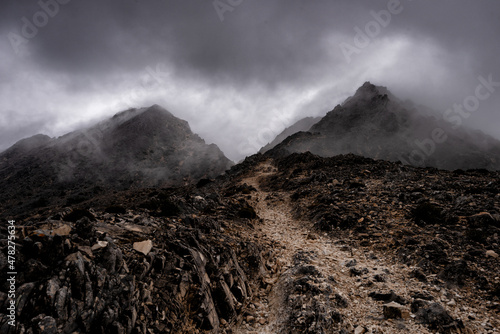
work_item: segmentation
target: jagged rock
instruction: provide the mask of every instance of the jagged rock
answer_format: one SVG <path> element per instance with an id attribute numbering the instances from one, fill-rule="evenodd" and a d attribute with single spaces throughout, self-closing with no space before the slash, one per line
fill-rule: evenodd
<path id="1" fill-rule="evenodd" d="M 148 255 L 151 250 L 153 246 L 153 242 L 150 240 L 144 240 L 146 241 L 136 242 L 133 245 L 134 250 L 135 250 L 145 255 Z"/>
<path id="2" fill-rule="evenodd" d="M 498 258 L 499 256 L 496 252 L 492 250 L 490 250 L 486 251 L 486 254 L 485 254 L 487 257 Z"/>
<path id="3" fill-rule="evenodd" d="M 374 281 L 376 282 L 383 283 L 381 282 L 386 282 L 387 280 L 386 276 L 382 274 L 377 274 L 373 276 Z"/>
<path id="4" fill-rule="evenodd" d="M 413 270 L 412 269 L 411 276 L 422 282 L 427 282 L 427 277 L 420 269 L 417 268 Z"/>
<path id="5" fill-rule="evenodd" d="M 104 248 L 106 248 L 108 245 L 108 243 L 109 242 L 100 240 L 90 248 L 92 249 L 90 250 L 94 251 Z"/>
<path id="6" fill-rule="evenodd" d="M 446 266 L 440 274 L 440 278 L 444 279 L 455 284 L 464 285 L 467 278 L 474 274 L 473 272 L 468 264 L 466 260 L 461 259 L 461 260 L 454 261 Z"/>
<path id="7" fill-rule="evenodd" d="M 353 267 L 349 269 L 351 276 L 360 276 L 365 275 L 369 273 L 369 269 L 367 268 L 362 268 L 360 269 L 358 268 Z"/>
<path id="8" fill-rule="evenodd" d="M 22 314 L 24 309 L 24 308 L 30 300 L 31 294 L 33 290 L 35 287 L 35 283 L 25 283 L 20 286 L 17 291 L 17 305 L 16 310 L 18 314 Z"/>
<path id="9" fill-rule="evenodd" d="M 362 334 L 367 333 L 367 329 L 365 327 L 361 326 L 357 326 L 354 331 L 354 334 Z"/>
<path id="10" fill-rule="evenodd" d="M 36 321 L 35 333 L 40 334 L 54 334 L 58 333 L 57 325 L 56 321 L 53 317 L 47 316 L 46 316 L 39 320 L 39 321 L 34 319 L 33 321 Z"/>
<path id="11" fill-rule="evenodd" d="M 357 265 L 357 261 L 354 259 L 352 260 L 351 260 L 348 262 L 347 262 L 345 266 L 349 268 L 351 267 L 355 267 Z"/>
<path id="12" fill-rule="evenodd" d="M 419 320 L 428 325 L 429 329 L 437 330 L 441 331 L 445 333 L 452 333 L 460 330 L 465 328 L 461 320 L 459 319 L 453 319 L 440 303 L 433 303 L 427 307 L 421 308 L 416 311 L 417 317 Z"/>
<path id="13" fill-rule="evenodd" d="M 65 322 L 68 318 L 67 307 L 69 289 L 65 286 L 58 290 L 55 297 L 54 306 L 55 312 L 57 316 L 57 318 Z"/>
<path id="14" fill-rule="evenodd" d="M 341 295 L 337 293 L 331 299 L 335 300 L 334 301 L 336 306 L 342 308 L 347 308 L 349 305 L 349 303 L 347 299 Z"/>
<path id="15" fill-rule="evenodd" d="M 433 295 L 426 291 L 421 291 L 413 293 L 412 292 L 411 296 L 414 300 L 415 299 L 429 300 L 429 301 L 434 299 Z"/>
<path id="16" fill-rule="evenodd" d="M 53 277 L 47 282 L 46 293 L 46 294 L 48 298 L 48 304 L 52 306 L 53 305 L 54 305 L 56 293 L 60 289 L 60 285 L 61 283 L 58 277 Z"/>
<path id="17" fill-rule="evenodd" d="M 405 299 L 396 294 L 395 292 L 391 290 L 391 291 L 386 293 L 378 292 L 373 292 L 369 293 L 369 297 L 379 301 L 390 302 L 395 302 L 404 305 L 408 303 Z"/>
<path id="18" fill-rule="evenodd" d="M 407 319 L 411 316 L 410 315 L 409 311 L 404 307 L 402 305 L 395 302 L 391 302 L 383 305 L 383 312 L 384 316 L 388 319 Z"/>
<path id="19" fill-rule="evenodd" d="M 203 254 L 193 249 L 188 249 L 192 257 L 193 257 L 199 280 L 201 285 L 199 294 L 200 293 L 203 297 L 202 303 L 200 309 L 200 324 L 202 328 L 209 329 L 217 329 L 219 326 L 219 318 L 212 297 L 210 287 L 210 280 L 205 270 L 206 260 Z"/>
<path id="20" fill-rule="evenodd" d="M 106 248 L 104 248 L 101 256 L 101 260 L 103 267 L 109 271 L 112 275 L 122 264 L 122 254 L 121 250 L 117 247 L 111 239 L 110 239 Z"/>
<path id="21" fill-rule="evenodd" d="M 77 220 L 75 225 L 73 229 L 75 234 L 77 234 L 80 238 L 88 240 L 92 238 L 94 236 L 95 232 L 95 226 L 92 222 L 91 218 L 88 217 L 91 215 L 87 210 L 83 213 L 74 214 L 78 216 L 73 219 L 73 220 Z M 81 214 L 84 218 L 79 218 Z M 93 214 L 92 217 L 93 219 Z"/>

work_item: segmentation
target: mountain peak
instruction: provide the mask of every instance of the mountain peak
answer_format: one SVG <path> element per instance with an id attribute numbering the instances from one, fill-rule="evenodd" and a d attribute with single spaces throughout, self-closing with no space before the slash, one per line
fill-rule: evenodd
<path id="1" fill-rule="evenodd" d="M 370 100 L 371 99 L 380 95 L 386 95 L 390 94 L 386 87 L 381 86 L 377 86 L 367 81 L 362 86 L 358 88 L 353 98 L 358 99 Z"/>
<path id="2" fill-rule="evenodd" d="M 467 129 L 453 129 L 450 124 L 426 114 L 415 107 L 408 109 L 408 103 L 397 98 L 385 87 L 375 85 L 367 81 L 356 90 L 355 94 L 336 107 L 310 128 L 311 135 L 298 136 L 282 142 L 288 153 L 309 151 L 314 154 L 325 156 L 352 153 L 378 159 L 400 161 L 418 166 L 429 166 L 447 169 L 465 169 L 476 168 L 497 169 L 500 165 L 500 142 L 483 135 L 476 137 Z M 432 136 L 436 128 L 446 134 L 444 142 L 436 142 Z M 485 146 L 481 143 L 489 143 Z"/>
<path id="3" fill-rule="evenodd" d="M 153 104 L 152 106 L 145 108 L 145 112 L 149 112 L 150 113 L 155 112 L 160 114 L 164 114 L 170 116 L 175 117 L 173 114 L 163 107 L 157 104 Z"/>
<path id="4" fill-rule="evenodd" d="M 376 86 L 369 81 L 366 81 L 363 85 L 358 88 L 358 90 L 365 89 L 373 90 L 376 89 Z"/>
<path id="5" fill-rule="evenodd" d="M 116 120 L 123 121 L 140 115 L 147 112 L 152 113 L 150 112 L 155 112 L 164 114 L 175 117 L 175 116 L 166 109 L 161 106 L 157 104 L 153 104 L 153 105 L 149 107 L 137 108 L 131 108 L 117 113 L 111 118 L 116 121 Z"/>
<path id="6" fill-rule="evenodd" d="M 0 187 L 11 190 L 9 194 L 11 200 L 22 198 L 23 191 L 28 188 L 33 189 L 40 196 L 50 197 L 50 190 L 44 191 L 46 184 L 69 189 L 77 189 L 82 194 L 84 189 L 94 188 L 120 190 L 158 186 L 163 187 L 178 186 L 204 178 L 215 178 L 231 166 L 231 162 L 216 145 L 207 145 L 204 140 L 192 132 L 187 121 L 178 118 L 159 105 L 155 105 L 146 108 L 125 110 L 89 128 L 75 131 L 55 139 L 41 135 L 24 140 L 0 155 Z M 63 201 L 52 196 L 54 203 Z M 67 190 L 67 196 L 73 196 L 72 190 Z M 8 200 L 8 198 L 0 196 L 0 200 Z M 30 178 L 23 177 L 30 174 Z"/>
<path id="7" fill-rule="evenodd" d="M 23 154 L 35 149 L 39 148 L 49 143 L 53 139 L 45 134 L 37 134 L 27 138 L 22 139 L 17 142 L 12 146 L 3 152 L 2 151 L 2 155 L 10 158 L 15 155 Z"/>

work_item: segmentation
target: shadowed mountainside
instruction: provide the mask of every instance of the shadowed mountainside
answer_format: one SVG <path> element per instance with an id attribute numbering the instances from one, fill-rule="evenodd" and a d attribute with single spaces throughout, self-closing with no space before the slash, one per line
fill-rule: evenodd
<path id="1" fill-rule="evenodd" d="M 395 97 L 384 87 L 379 87 L 367 82 L 342 104 L 337 106 L 306 132 L 298 132 L 289 137 L 276 146 L 273 154 L 284 155 L 295 152 L 311 152 L 325 157 L 351 153 L 382 160 L 399 161 L 421 167 L 434 167 L 452 170 L 459 169 L 486 168 L 492 170 L 500 169 L 500 141 L 479 131 L 472 131 L 462 127 L 454 128 L 450 122 L 430 115 L 428 111 L 419 112 L 417 106 L 401 101 Z"/>
<path id="2" fill-rule="evenodd" d="M 304 131 L 308 131 L 314 124 L 321 120 L 321 117 L 306 117 L 301 119 L 292 125 L 288 127 L 279 134 L 278 134 L 274 140 L 266 145 L 267 146 L 262 147 L 259 153 L 264 153 L 268 151 L 273 148 L 284 140 L 288 137 L 298 132 Z"/>
<path id="3" fill-rule="evenodd" d="M 208 145 L 197 135 L 192 132 L 187 122 L 178 118 L 159 106 L 155 105 L 148 108 L 127 110 L 90 128 L 76 131 L 54 139 L 41 135 L 22 140 L 0 154 L 0 186 L 7 191 L 2 192 L 1 199 L 3 204 L 19 211 L 24 211 L 53 204 L 75 203 L 94 196 L 106 190 L 120 190 L 133 188 L 177 186 L 204 178 L 212 178 L 219 175 L 232 165 L 216 145 Z"/>

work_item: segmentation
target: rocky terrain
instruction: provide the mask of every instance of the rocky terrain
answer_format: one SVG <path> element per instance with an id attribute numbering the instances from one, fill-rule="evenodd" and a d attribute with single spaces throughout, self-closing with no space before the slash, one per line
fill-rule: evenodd
<path id="1" fill-rule="evenodd" d="M 5 314 L 0 316 L 0 331 L 8 333 L 54 333 L 62 332 L 117 333 L 489 333 L 497 333 L 500 326 L 500 290 L 499 253 L 500 212 L 499 173 L 485 170 L 447 171 L 411 167 L 349 155 L 324 158 L 307 153 L 278 157 L 271 151 L 264 155 L 256 155 L 235 166 L 222 177 L 179 188 L 148 188 L 115 192 L 60 209 L 56 207 L 16 221 L 18 255 L 17 330 L 9 328 Z M 1 281 L 5 282 L 6 228 L 2 225 Z M 0 296 L 1 309 L 6 309 L 7 286 L 4 282 Z"/>
<path id="2" fill-rule="evenodd" d="M 437 146 L 424 164 L 451 169 L 411 167 L 398 161 L 412 150 L 413 143 L 435 125 L 447 129 L 448 124 L 410 110 L 416 106 L 399 100 L 386 89 L 366 83 L 351 97 L 320 120 L 306 119 L 284 131 L 281 137 L 258 153 L 233 166 L 215 145 L 208 145 L 189 129 L 189 125 L 159 106 L 127 110 L 90 128 L 55 138 L 39 135 L 21 141 L 0 155 L 0 184 L 5 191 L 1 194 L 0 219 L 15 221 L 15 326 L 11 326 L 9 269 L 8 224 L 0 224 L 0 333 L 46 334 L 59 333 L 116 333 L 121 334 L 182 333 L 500 333 L 500 174 L 498 170 L 499 142 L 481 134 L 459 130 L 449 133 L 449 139 Z M 296 133 L 277 143 L 282 137 L 310 127 L 310 131 Z M 338 153 L 356 152 L 369 157 Z"/>
<path id="3" fill-rule="evenodd" d="M 377 159 L 396 161 L 420 167 L 433 167 L 452 170 L 457 169 L 485 168 L 492 170 L 500 170 L 500 142 L 486 134 L 457 126 L 441 113 L 433 112 L 428 108 L 416 105 L 408 101 L 401 101 L 385 88 L 367 82 L 357 90 L 355 94 L 329 112 L 309 129 L 291 135 L 276 146 L 280 148 L 283 155 L 298 152 L 308 152 L 327 157 L 351 153 Z"/>
<path id="4" fill-rule="evenodd" d="M 110 189 L 118 191 L 133 188 L 176 186 L 195 182 L 201 178 L 217 177 L 233 164 L 214 144 L 208 145 L 197 135 L 192 132 L 187 122 L 178 118 L 159 106 L 155 105 L 148 108 L 127 110 L 118 114 L 87 129 L 75 131 L 58 138 L 51 138 L 41 135 L 22 140 L 0 154 L 0 187 L 5 190 L 0 196 L 2 217 L 34 211 L 56 205 L 72 205 L 103 194 Z"/>

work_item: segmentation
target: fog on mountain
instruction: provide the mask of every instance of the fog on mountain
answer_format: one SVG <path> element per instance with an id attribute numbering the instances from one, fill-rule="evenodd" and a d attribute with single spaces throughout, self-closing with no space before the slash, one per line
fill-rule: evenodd
<path id="1" fill-rule="evenodd" d="M 4 282 L 0 289 L 0 333 L 66 333 L 374 333 L 493 333 L 500 325 L 500 238 L 500 142 L 484 134 L 461 127 L 427 108 L 397 98 L 388 89 L 366 82 L 350 97 L 321 118 L 306 117 L 293 124 L 255 154 L 234 165 L 215 144 L 208 144 L 190 129 L 189 124 L 158 105 L 145 108 L 125 110 L 94 125 L 53 139 L 40 134 L 20 141 L 0 154 L 0 187 L 0 217 L 7 223 L 0 225 L 0 280 Z"/>

